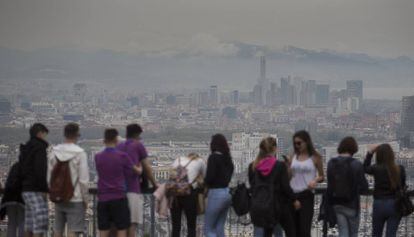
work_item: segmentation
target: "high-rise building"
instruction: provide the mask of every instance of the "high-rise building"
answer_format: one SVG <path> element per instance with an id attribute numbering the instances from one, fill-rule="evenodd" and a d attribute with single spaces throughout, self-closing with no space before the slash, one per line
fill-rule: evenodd
<path id="1" fill-rule="evenodd" d="M 254 88 L 253 91 L 253 100 L 254 104 L 260 106 L 264 105 L 263 98 L 263 89 L 261 85 L 257 84 Z"/>
<path id="2" fill-rule="evenodd" d="M 231 92 L 230 99 L 231 104 L 235 105 L 239 104 L 240 97 L 239 92 L 238 90 L 235 90 Z"/>
<path id="3" fill-rule="evenodd" d="M 311 106 L 316 104 L 316 81 L 314 80 L 310 80 L 306 81 L 302 81 L 302 83 L 300 95 L 300 104 L 306 106 Z"/>
<path id="4" fill-rule="evenodd" d="M 277 95 L 278 89 L 277 83 L 273 82 L 271 83 L 270 84 L 270 90 L 267 97 L 267 104 L 270 105 L 278 105 L 278 99 Z"/>
<path id="5" fill-rule="evenodd" d="M 401 119 L 401 123 L 403 131 L 414 132 L 414 96 L 404 96 L 402 99 L 402 106 Z"/>
<path id="6" fill-rule="evenodd" d="M 347 111 L 353 113 L 351 112 L 355 112 L 359 110 L 360 106 L 360 101 L 358 97 L 348 97 L 347 100 Z"/>
<path id="7" fill-rule="evenodd" d="M 218 106 L 219 101 L 218 90 L 218 86 L 216 85 L 212 85 L 211 87 L 210 85 L 209 95 L 209 99 L 210 105 L 216 106 L 217 104 Z"/>
<path id="8" fill-rule="evenodd" d="M 267 104 L 267 97 L 269 89 L 269 83 L 266 77 L 266 61 L 265 56 L 261 56 L 260 59 L 260 75 L 258 81 L 253 90 L 253 100 L 255 104 L 261 106 Z"/>
<path id="9" fill-rule="evenodd" d="M 260 80 L 265 80 L 266 78 L 266 61 L 265 56 L 261 56 L 260 59 Z"/>
<path id="10" fill-rule="evenodd" d="M 329 98 L 330 90 L 330 86 L 325 84 L 320 84 L 316 85 L 316 104 L 319 105 L 325 105 L 329 104 Z"/>
<path id="11" fill-rule="evenodd" d="M 287 105 L 291 105 L 296 104 L 296 90 L 295 86 L 291 84 L 291 80 L 290 76 L 286 78 L 281 77 L 281 94 L 282 104 Z"/>
<path id="12" fill-rule="evenodd" d="M 209 93 L 206 89 L 205 91 L 200 91 L 198 94 L 197 104 L 200 106 L 207 106 L 209 103 Z"/>
<path id="13" fill-rule="evenodd" d="M 401 123 L 401 143 L 403 147 L 414 148 L 414 96 L 404 96 L 402 99 Z"/>
<path id="14" fill-rule="evenodd" d="M 346 83 L 347 97 L 356 97 L 358 98 L 360 103 L 363 101 L 363 81 L 361 80 L 348 80 Z"/>
<path id="15" fill-rule="evenodd" d="M 9 114 L 11 111 L 12 106 L 11 105 L 10 101 L 5 98 L 1 97 L 0 98 L 0 114 Z"/>
<path id="16" fill-rule="evenodd" d="M 85 100 L 85 97 L 87 92 L 87 88 L 86 84 L 82 83 L 77 83 L 73 85 L 73 93 L 76 99 L 81 100 L 81 101 Z"/>

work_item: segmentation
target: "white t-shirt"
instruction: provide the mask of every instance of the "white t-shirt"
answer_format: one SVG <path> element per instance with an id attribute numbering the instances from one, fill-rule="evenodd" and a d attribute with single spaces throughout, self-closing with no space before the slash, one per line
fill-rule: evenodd
<path id="1" fill-rule="evenodd" d="M 291 166 L 292 174 L 292 178 L 290 182 L 290 185 L 292 189 L 295 193 L 298 193 L 304 191 L 308 189 L 308 184 L 317 177 L 317 170 L 313 161 L 313 157 L 309 157 L 309 158 L 303 161 L 298 160 L 296 155 L 295 155 L 292 162 Z"/>
<path id="2" fill-rule="evenodd" d="M 204 178 L 206 171 L 206 165 L 203 159 L 199 158 L 192 160 L 190 164 L 190 159 L 187 157 L 183 156 L 183 157 L 178 158 L 173 162 L 172 167 L 174 168 L 178 167 L 179 164 L 184 167 L 188 164 L 188 166 L 186 167 L 189 183 L 191 183 L 201 174 L 203 178 Z M 197 184 L 196 182 L 192 184 L 193 188 L 197 188 Z"/>

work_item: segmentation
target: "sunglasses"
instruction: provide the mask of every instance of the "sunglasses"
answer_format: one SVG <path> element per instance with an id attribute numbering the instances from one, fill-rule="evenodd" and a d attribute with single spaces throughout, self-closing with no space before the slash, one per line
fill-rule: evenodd
<path id="1" fill-rule="evenodd" d="M 298 141 L 299 142 L 294 142 L 294 145 L 297 146 L 301 146 L 302 144 L 302 142 Z"/>

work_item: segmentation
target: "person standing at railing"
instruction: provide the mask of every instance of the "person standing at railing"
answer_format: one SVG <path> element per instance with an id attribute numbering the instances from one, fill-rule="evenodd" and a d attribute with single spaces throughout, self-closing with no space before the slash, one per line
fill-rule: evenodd
<path id="1" fill-rule="evenodd" d="M 1 202 L 0 209 L 0 221 L 4 220 L 7 215 L 7 237 L 24 237 L 24 221 L 25 207 L 24 202 L 22 196 L 21 168 L 21 164 L 18 160 L 17 162 L 13 164 L 8 174 Z M 0 184 L 0 192 L 1 190 L 1 182 Z"/>
<path id="2" fill-rule="evenodd" d="M 47 173 L 47 151 L 48 145 L 46 138 L 49 132 L 45 125 L 36 122 L 30 129 L 30 140 L 22 148 L 22 157 L 21 161 L 22 175 L 22 185 L 23 197 L 25 204 L 25 226 L 26 236 L 31 236 L 35 237 L 46 236 L 48 229 L 49 215 L 47 195 L 48 194 Z"/>
<path id="3" fill-rule="evenodd" d="M 68 162 L 69 170 L 73 188 L 73 197 L 68 201 L 55 203 L 54 237 L 62 237 L 66 226 L 70 237 L 77 236 L 85 232 L 86 222 L 86 211 L 89 199 L 88 195 L 89 181 L 89 172 L 87 156 L 84 150 L 76 144 L 80 136 L 80 132 L 79 125 L 75 123 L 69 123 L 64 128 L 64 135 L 65 139 L 64 143 L 54 146 L 49 154 L 48 177 L 49 185 L 53 183 L 52 177 L 53 170 L 61 163 Z M 50 195 L 53 196 L 53 184 L 50 188 Z M 53 178 L 59 178 L 57 175 Z M 69 187 L 65 187 L 66 190 Z"/>
<path id="4" fill-rule="evenodd" d="M 294 211 L 294 220 L 297 236 L 304 237 L 311 237 L 311 231 L 314 212 L 314 190 L 319 182 L 323 182 L 324 176 L 322 158 L 319 153 L 315 149 L 309 133 L 303 130 L 295 133 L 293 137 L 294 154 L 290 159 L 290 166 L 292 178 L 291 177 L 290 185 L 294 192 L 297 200 L 301 203 L 301 208 Z"/>
<path id="5" fill-rule="evenodd" d="M 289 178 L 286 164 L 282 161 L 277 160 L 276 156 L 277 148 L 277 140 L 271 136 L 262 140 L 259 146 L 260 151 L 257 157 L 249 166 L 248 173 L 249 181 L 252 192 L 252 198 L 250 214 L 254 225 L 254 237 L 268 237 L 273 235 L 277 237 L 283 236 L 280 229 L 279 223 L 285 232 L 287 237 L 295 237 L 295 227 L 293 221 L 292 208 L 300 208 L 300 202 L 296 200 L 293 192 L 289 184 Z"/>
<path id="6" fill-rule="evenodd" d="M 372 217 L 373 230 L 371 235 L 374 237 L 382 237 L 384 227 L 386 223 L 386 237 L 392 237 L 396 236 L 401 218 L 401 216 L 398 212 L 395 205 L 396 201 L 397 193 L 400 189 L 406 187 L 406 176 L 404 167 L 395 163 L 395 155 L 390 144 L 382 144 L 380 145 L 371 145 L 364 161 L 364 169 L 366 173 L 374 177 L 374 199 Z M 371 165 L 372 157 L 376 154 L 376 164 Z"/>
<path id="7" fill-rule="evenodd" d="M 131 170 L 137 174 L 141 174 L 142 168 L 137 166 L 132 162 L 127 153 L 117 150 L 116 147 L 118 143 L 118 131 L 115 129 L 106 129 L 104 135 L 104 141 L 106 148 L 102 151 L 95 155 L 95 161 L 98 178 L 98 205 L 97 209 L 98 215 L 98 228 L 100 231 L 100 237 L 109 237 L 111 228 L 113 225 L 117 230 L 117 237 L 126 237 L 128 228 L 130 227 L 130 213 L 125 185 L 127 182 L 127 178 L 131 171 Z"/>
<path id="8" fill-rule="evenodd" d="M 141 192 L 142 192 L 141 185 L 142 175 L 146 175 L 151 182 L 155 188 L 157 185 L 153 176 L 151 166 L 147 158 L 148 156 L 147 152 L 143 144 L 140 140 L 140 136 L 143 131 L 140 125 L 136 124 L 129 124 L 126 128 L 126 136 L 127 140 L 118 144 L 117 149 L 127 153 L 132 161 L 134 165 L 142 166 L 143 170 L 143 174 L 139 175 L 134 172 L 130 170 L 127 180 L 127 196 L 129 204 L 131 217 L 131 225 L 128 231 L 128 236 L 131 237 L 137 236 L 136 235 L 138 225 L 143 225 L 143 217 L 144 197 Z"/>
<path id="9" fill-rule="evenodd" d="M 333 207 L 336 217 L 339 233 L 339 237 L 357 237 L 358 233 L 360 218 L 360 194 L 368 192 L 368 185 L 362 164 L 359 160 L 353 158 L 353 155 L 358 152 L 358 147 L 357 143 L 353 137 L 345 137 L 340 143 L 337 149 L 339 156 L 330 160 L 328 164 L 327 173 L 327 191 L 328 205 L 334 206 Z"/>
<path id="10" fill-rule="evenodd" d="M 187 223 L 187 237 L 196 237 L 197 204 L 198 200 L 198 192 L 197 188 L 199 188 L 197 180 L 200 178 L 204 178 L 206 170 L 206 166 L 204 161 L 195 153 L 192 153 L 187 156 L 177 158 L 172 164 L 172 168 L 176 170 L 179 169 L 185 169 L 185 173 L 187 178 L 187 187 L 189 187 L 189 192 L 187 195 L 177 196 L 172 196 L 172 201 L 171 205 L 172 229 L 172 237 L 180 237 L 182 213 L 184 212 L 186 217 Z"/>
<path id="11" fill-rule="evenodd" d="M 234 170 L 234 166 L 226 138 L 221 134 L 217 134 L 212 137 L 212 140 L 210 146 L 211 153 L 207 162 L 207 168 L 205 180 L 205 183 L 208 188 L 207 205 L 205 213 L 205 237 L 224 237 L 225 235 L 224 230 L 227 214 L 231 205 L 231 198 L 230 191 L 228 186 L 231 180 Z"/>

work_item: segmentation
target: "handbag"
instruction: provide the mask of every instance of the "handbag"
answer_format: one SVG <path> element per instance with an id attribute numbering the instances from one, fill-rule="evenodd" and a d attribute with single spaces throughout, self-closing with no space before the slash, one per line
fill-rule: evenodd
<path id="1" fill-rule="evenodd" d="M 396 203 L 395 201 L 397 212 L 403 217 L 408 216 L 414 212 L 414 206 L 407 191 L 407 187 L 401 188 L 403 187 L 399 186 L 396 197 Z"/>

